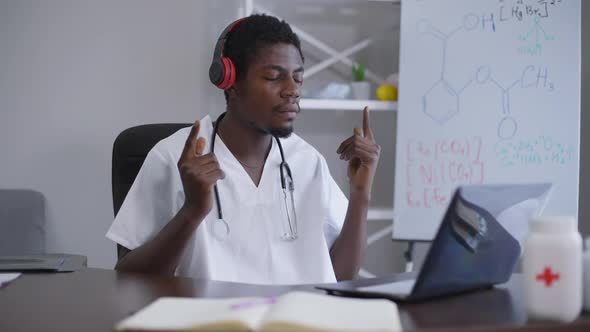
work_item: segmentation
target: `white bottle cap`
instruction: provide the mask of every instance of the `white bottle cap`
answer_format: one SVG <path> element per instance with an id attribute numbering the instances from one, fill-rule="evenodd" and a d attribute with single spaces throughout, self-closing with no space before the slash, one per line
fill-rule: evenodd
<path id="1" fill-rule="evenodd" d="M 531 232 L 546 233 L 560 233 L 577 232 L 577 223 L 575 218 L 570 216 L 539 216 L 531 219 L 529 224 Z"/>

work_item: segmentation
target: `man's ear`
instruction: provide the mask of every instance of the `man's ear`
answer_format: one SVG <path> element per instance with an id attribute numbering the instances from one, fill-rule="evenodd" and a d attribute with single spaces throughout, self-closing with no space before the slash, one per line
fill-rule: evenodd
<path id="1" fill-rule="evenodd" d="M 240 88 L 235 85 L 237 84 L 235 84 L 225 91 L 227 92 L 230 99 L 235 99 L 239 98 L 240 94 Z"/>

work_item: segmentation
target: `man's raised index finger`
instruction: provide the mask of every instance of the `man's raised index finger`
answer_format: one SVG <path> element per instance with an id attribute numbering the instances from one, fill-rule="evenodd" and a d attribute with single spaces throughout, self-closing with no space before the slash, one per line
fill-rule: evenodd
<path id="1" fill-rule="evenodd" d="M 372 131 L 370 127 L 370 123 L 369 110 L 367 105 L 363 110 L 363 131 L 364 137 L 368 138 L 372 140 L 373 140 L 373 135 Z"/>
<path id="2" fill-rule="evenodd" d="M 185 143 L 185 145 L 182 153 L 181 158 L 184 159 L 190 158 L 195 156 L 197 144 L 197 139 L 200 129 L 200 122 L 201 121 L 197 120 L 192 127 L 190 132 Z"/>

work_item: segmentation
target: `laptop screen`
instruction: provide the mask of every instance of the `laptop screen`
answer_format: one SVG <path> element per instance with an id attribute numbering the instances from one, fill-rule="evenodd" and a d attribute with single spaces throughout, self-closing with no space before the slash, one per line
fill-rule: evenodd
<path id="1" fill-rule="evenodd" d="M 399 281 L 370 285 L 358 285 L 339 284 L 328 287 L 318 287 L 329 291 L 358 296 L 383 297 L 392 299 L 419 300 L 471 290 L 506 282 L 510 278 L 521 252 L 519 241 L 523 241 L 528 231 L 528 222 L 532 217 L 541 213 L 547 201 L 551 188 L 551 184 L 518 184 L 514 185 L 479 185 L 461 186 L 454 193 L 445 213 L 416 280 Z"/>
<path id="2" fill-rule="evenodd" d="M 522 236 L 522 241 L 528 230 L 528 222 L 532 216 L 540 213 L 545 203 L 551 184 L 523 184 L 521 185 L 483 185 L 459 187 L 455 192 L 434 240 L 424 262 L 412 294 L 413 298 L 428 297 L 454 293 L 505 282 L 509 279 L 521 252 L 521 246 L 515 236 Z"/>

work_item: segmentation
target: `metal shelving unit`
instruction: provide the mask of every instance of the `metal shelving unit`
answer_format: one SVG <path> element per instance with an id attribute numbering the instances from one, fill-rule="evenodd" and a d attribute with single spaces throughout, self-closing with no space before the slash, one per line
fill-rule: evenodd
<path id="1" fill-rule="evenodd" d="M 368 106 L 371 111 L 397 111 L 397 102 L 389 102 L 373 100 L 356 100 L 334 99 L 313 99 L 305 98 L 300 100 L 300 107 L 303 109 L 326 110 L 351 111 L 362 111 L 365 106 Z"/>
<path id="2" fill-rule="evenodd" d="M 343 50 L 339 51 L 335 49 L 319 38 L 307 32 L 295 24 L 291 23 L 291 27 L 301 40 L 316 49 L 321 51 L 327 55 L 327 58 L 305 70 L 305 78 L 307 79 L 327 69 L 331 66 L 337 63 L 342 63 L 350 67 L 356 64 L 351 58 L 352 55 L 368 47 L 374 42 L 373 38 L 366 38 Z M 318 99 L 302 98 L 300 106 L 304 109 L 344 111 L 361 111 L 366 105 L 373 111 L 397 111 L 397 103 L 374 100 L 327 99 Z M 240 10 L 245 16 L 255 13 L 264 13 L 275 16 L 280 18 L 280 15 L 259 5 L 253 0 L 244 0 L 243 6 Z M 368 69 L 365 75 L 368 81 L 378 85 L 385 83 L 385 79 Z M 358 3 L 360 0 L 330 0 L 335 4 Z M 401 0 L 364 0 L 368 2 L 387 2 L 395 4 L 399 4 Z"/>

